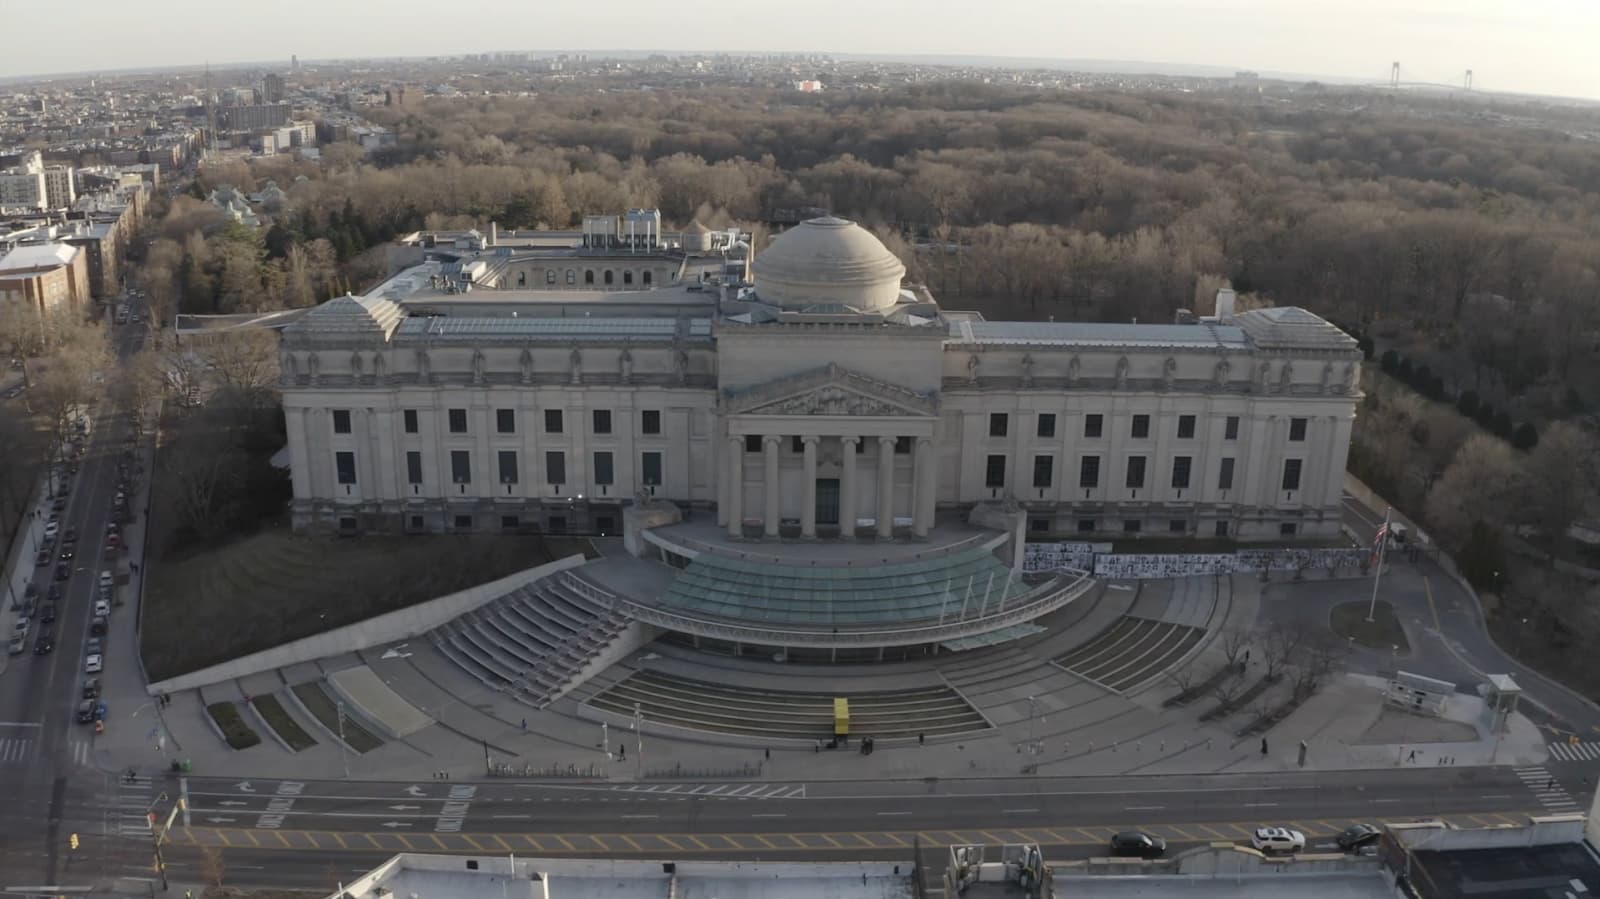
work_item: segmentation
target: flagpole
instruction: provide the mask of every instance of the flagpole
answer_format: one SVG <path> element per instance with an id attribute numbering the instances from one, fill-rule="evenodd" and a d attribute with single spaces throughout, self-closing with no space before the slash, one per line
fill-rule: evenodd
<path id="1" fill-rule="evenodd" d="M 1373 589 L 1366 622 L 1374 624 L 1375 608 L 1381 575 L 1388 539 L 1391 511 L 1391 507 L 1386 509 L 1384 522 L 1378 533 L 1377 562 L 1375 567 Z"/>

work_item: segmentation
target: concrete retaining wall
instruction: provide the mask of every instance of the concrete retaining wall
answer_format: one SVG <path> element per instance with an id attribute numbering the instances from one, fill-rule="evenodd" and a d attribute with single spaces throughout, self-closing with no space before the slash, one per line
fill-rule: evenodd
<path id="1" fill-rule="evenodd" d="M 318 659 L 369 648 L 381 644 L 416 638 L 440 625 L 534 581 L 554 573 L 581 565 L 585 560 L 581 553 L 452 594 L 183 675 L 148 685 L 147 694 L 174 693 Z"/>
<path id="2" fill-rule="evenodd" d="M 1561 845 L 1581 842 L 1585 835 L 1585 817 L 1579 814 L 1530 818 L 1528 824 L 1498 827 L 1463 829 L 1428 827 L 1392 827 L 1393 836 L 1401 846 L 1418 850 L 1445 851 Z"/>

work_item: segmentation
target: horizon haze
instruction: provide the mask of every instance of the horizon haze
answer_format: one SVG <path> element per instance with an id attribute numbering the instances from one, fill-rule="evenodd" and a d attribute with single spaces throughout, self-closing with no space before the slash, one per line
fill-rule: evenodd
<path id="1" fill-rule="evenodd" d="M 1219 4 L 1185 0 L 1068 0 L 1012 0 L 984 7 L 943 7 L 932 17 L 927 3 L 887 0 L 863 4 L 836 0 L 695 17 L 693 29 L 684 26 L 681 8 L 629 0 L 604 5 L 560 4 L 531 8 L 497 7 L 481 15 L 489 29 L 419 27 L 438 18 L 438 6 L 413 0 L 394 0 L 381 11 L 347 1 L 286 0 L 267 6 L 231 8 L 219 17 L 215 4 L 173 0 L 156 17 L 123 18 L 123 6 L 104 0 L 84 0 L 68 14 L 89 22 L 104 14 L 119 21 L 117 29 L 75 29 L 72 42 L 18 42 L 0 60 L 0 78 L 179 66 L 251 64 L 298 55 L 301 60 L 419 57 L 559 48 L 559 52 L 623 51 L 832 54 L 877 57 L 967 57 L 1116 61 L 1383 82 L 1398 59 L 1403 81 L 1458 85 L 1469 68 L 1479 90 L 1600 99 L 1600 60 L 1587 45 L 1600 28 L 1600 6 L 1575 0 L 1533 0 L 1513 6 L 1482 0 L 1415 0 L 1398 5 L 1370 0 L 1348 0 L 1335 10 L 1276 0 L 1232 0 Z"/>

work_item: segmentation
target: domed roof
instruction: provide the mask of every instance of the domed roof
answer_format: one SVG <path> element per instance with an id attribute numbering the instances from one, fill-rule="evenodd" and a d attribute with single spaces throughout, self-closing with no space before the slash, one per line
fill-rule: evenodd
<path id="1" fill-rule="evenodd" d="M 877 238 L 851 221 L 830 216 L 808 220 L 778 236 L 751 264 L 757 291 L 763 300 L 784 305 L 807 305 L 818 302 L 848 302 L 863 309 L 881 308 L 896 303 L 905 267 Z"/>

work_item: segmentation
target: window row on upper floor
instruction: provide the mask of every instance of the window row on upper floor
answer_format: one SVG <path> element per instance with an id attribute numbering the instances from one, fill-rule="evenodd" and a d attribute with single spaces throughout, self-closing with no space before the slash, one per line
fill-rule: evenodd
<path id="1" fill-rule="evenodd" d="M 1105 436 L 1105 415 L 1101 413 L 1083 414 L 1082 438 L 1099 440 Z M 1129 415 L 1129 438 L 1134 439 L 1148 439 L 1151 435 L 1152 415 L 1144 413 Z M 1011 414 L 1001 412 L 988 415 L 988 435 L 992 438 L 1007 438 L 1011 431 Z M 1035 436 L 1041 439 L 1053 439 L 1057 437 L 1057 415 L 1053 413 L 1038 413 L 1036 417 Z M 1176 415 L 1176 439 L 1195 439 L 1197 431 L 1197 416 L 1193 414 Z M 1309 419 L 1305 417 L 1294 417 L 1289 419 L 1288 441 L 1303 442 L 1307 437 Z M 1224 421 L 1224 440 L 1238 440 L 1241 417 L 1229 414 Z"/>
<path id="2" fill-rule="evenodd" d="M 494 432 L 501 434 L 515 434 L 519 432 L 519 410 L 511 408 L 498 408 L 493 410 Z M 447 432 L 453 434 L 471 434 L 471 416 L 466 408 L 446 408 L 445 413 Z M 566 432 L 567 418 L 564 409 L 543 409 L 542 414 L 543 432 L 547 434 L 562 434 Z M 613 434 L 613 415 L 610 409 L 590 409 L 590 426 L 592 434 L 605 435 Z M 639 410 L 639 432 L 645 435 L 660 435 L 662 431 L 662 410 Z M 331 413 L 331 426 L 334 434 L 349 435 L 353 431 L 352 411 L 345 409 L 333 409 Z M 402 412 L 403 431 L 409 434 L 421 433 L 421 410 L 405 408 Z"/>

